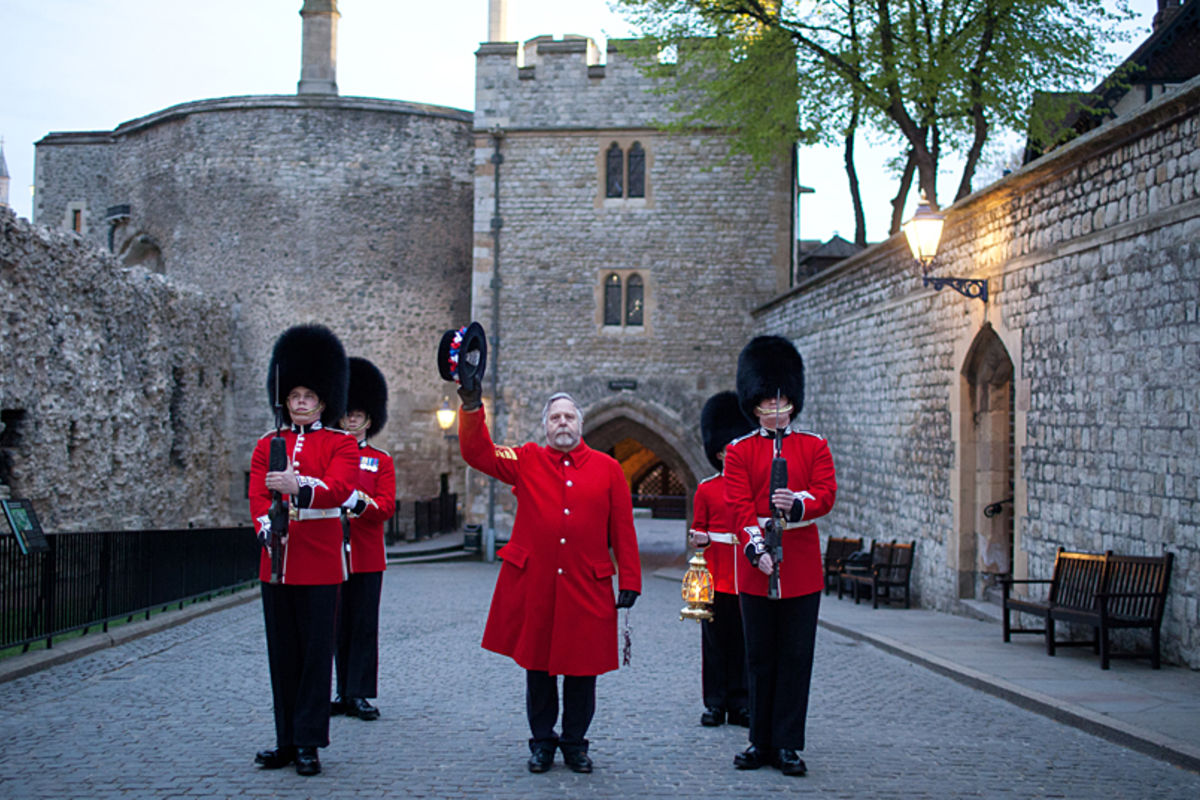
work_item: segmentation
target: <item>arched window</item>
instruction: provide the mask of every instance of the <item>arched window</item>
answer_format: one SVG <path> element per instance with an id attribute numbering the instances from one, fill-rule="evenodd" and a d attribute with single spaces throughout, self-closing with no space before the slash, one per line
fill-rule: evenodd
<path id="1" fill-rule="evenodd" d="M 611 273 L 605 278 L 604 291 L 604 325 L 621 325 L 622 315 L 622 282 L 620 276 L 615 273 Z"/>
<path id="2" fill-rule="evenodd" d="M 606 153 L 606 198 L 622 198 L 624 194 L 624 155 L 619 145 L 613 141 Z"/>
<path id="3" fill-rule="evenodd" d="M 625 308 L 625 324 L 631 326 L 643 326 L 644 296 L 643 279 L 638 274 L 633 274 L 628 277 Z"/>
<path id="4" fill-rule="evenodd" d="M 634 142 L 631 146 L 628 153 L 628 197 L 635 198 L 643 198 L 645 194 L 645 152 L 639 142 Z"/>

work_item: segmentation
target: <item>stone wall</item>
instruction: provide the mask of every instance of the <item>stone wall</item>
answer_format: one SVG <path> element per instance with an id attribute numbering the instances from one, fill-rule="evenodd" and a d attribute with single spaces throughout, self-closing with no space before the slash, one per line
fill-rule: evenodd
<path id="1" fill-rule="evenodd" d="M 228 307 L 205 293 L 139 267 L 125 268 L 77 235 L 30 224 L 0 208 L 0 292 L 5 310 L 0 322 L 0 403 L 5 429 L 0 432 L 0 480 L 13 497 L 30 497 L 46 531 L 57 531 L 224 526 L 234 522 L 224 503 L 213 502 L 233 480 L 228 464 L 233 329 Z"/>
<path id="2" fill-rule="evenodd" d="M 501 401 L 495 432 L 497 440 L 514 443 L 541 438 L 541 408 L 552 391 L 570 391 L 585 408 L 585 440 L 604 451 L 628 435 L 652 450 L 688 485 L 689 498 L 698 480 L 713 472 L 703 453 L 698 427 L 701 405 L 712 393 L 733 387 L 737 353 L 757 328 L 748 311 L 786 287 L 790 266 L 791 179 L 788 158 L 748 178 L 747 161 L 728 158 L 728 142 L 716 131 L 667 135 L 654 128 L 664 101 L 648 92 L 653 85 L 611 45 L 607 66 L 589 66 L 587 40 L 556 41 L 539 38 L 526 45 L 526 67 L 518 68 L 515 44 L 487 44 L 478 51 L 475 169 L 475 267 L 471 316 L 500 338 L 488 368 L 499 376 Z M 615 140 L 624 150 L 639 142 L 646 154 L 646 197 L 605 198 L 604 153 Z M 611 273 L 642 278 L 645 288 L 644 325 L 604 325 L 603 281 Z M 494 251 L 491 229 L 495 196 L 494 129 L 501 129 L 499 316 L 493 303 Z M 477 522 L 486 499 L 476 490 L 468 505 Z"/>
<path id="3" fill-rule="evenodd" d="M 349 355 L 366 356 L 379 366 L 390 384 L 389 422 L 374 443 L 395 455 L 399 496 L 425 498 L 438 493 L 440 473 L 451 472 L 453 492 L 464 474 L 433 419 L 444 394 L 435 373 L 435 348 L 440 333 L 468 315 L 472 204 L 470 114 L 453 109 L 384 100 L 306 95 L 226 98 L 183 104 L 123 124 L 107 135 L 109 145 L 79 144 L 80 134 L 52 134 L 38 143 L 40 218 L 58 221 L 76 192 L 85 192 L 92 207 L 128 205 L 131 213 L 114 231 L 114 250 L 130 261 L 157 250 L 150 262 L 229 304 L 235 319 L 232 380 L 234 408 L 229 470 L 240 476 L 229 488 L 230 507 L 248 519 L 242 480 L 254 442 L 272 423 L 265 378 L 272 342 L 287 326 L 311 321 L 328 325 L 341 337 Z M 90 240 L 107 247 L 108 225 L 89 231 Z M 103 173 L 103 181 L 87 186 L 86 176 Z"/>
<path id="4" fill-rule="evenodd" d="M 923 605 L 949 610 L 979 594 L 979 582 L 967 579 L 976 568 L 978 516 L 973 472 L 982 461 L 972 430 L 982 412 L 965 376 L 983 340 L 999 337 L 1014 369 L 1013 445 L 1016 459 L 1014 569 L 1017 577 L 1049 577 L 1057 548 L 1142 554 L 1174 553 L 1176 558 L 1164 628 L 1164 651 L 1171 660 L 1200 668 L 1200 462 L 1197 435 L 1200 416 L 1200 81 L 1193 81 L 1135 114 L 1095 131 L 950 208 L 934 275 L 988 279 L 989 302 L 925 288 L 899 235 L 843 263 L 757 310 L 759 324 L 794 338 L 807 361 L 808 397 L 800 423 L 828 437 L 839 470 L 839 503 L 821 533 L 919 541 L 915 587 Z"/>

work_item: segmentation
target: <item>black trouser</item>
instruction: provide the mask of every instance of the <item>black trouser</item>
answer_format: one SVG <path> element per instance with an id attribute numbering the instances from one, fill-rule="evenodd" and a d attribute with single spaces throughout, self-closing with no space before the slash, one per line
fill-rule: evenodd
<path id="1" fill-rule="evenodd" d="M 820 592 L 797 597 L 775 600 L 747 594 L 740 595 L 749 673 L 750 725 L 749 742 L 761 748 L 783 748 L 803 750 L 805 743 L 805 727 L 820 596 Z"/>
<path id="2" fill-rule="evenodd" d="M 702 684 L 705 707 L 734 711 L 747 709 L 746 661 L 744 636 L 738 595 L 715 591 L 712 609 L 714 619 L 701 622 L 702 650 Z"/>
<path id="3" fill-rule="evenodd" d="M 530 747 L 560 744 L 565 748 L 580 748 L 586 751 L 588 742 L 585 737 L 595 710 L 595 696 L 596 676 L 563 676 L 562 734 L 561 738 L 553 731 L 559 712 L 559 704 L 557 676 L 550 675 L 545 671 L 527 670 L 526 708 L 531 732 Z"/>
<path id="4" fill-rule="evenodd" d="M 329 743 L 329 697 L 332 674 L 333 641 L 338 585 L 291 585 L 262 583 L 262 597 L 274 706 L 277 746 L 324 747 Z"/>
<path id="5" fill-rule="evenodd" d="M 383 572 L 353 573 L 341 587 L 337 620 L 336 675 L 337 695 L 342 698 L 375 698 L 377 694 L 379 610 Z"/>

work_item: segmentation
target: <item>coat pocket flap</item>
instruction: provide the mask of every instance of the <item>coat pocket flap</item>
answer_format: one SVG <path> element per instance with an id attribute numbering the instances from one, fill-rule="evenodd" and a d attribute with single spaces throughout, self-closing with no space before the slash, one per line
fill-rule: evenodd
<path id="1" fill-rule="evenodd" d="M 522 569 L 525 567 L 529 554 L 524 548 L 517 547 L 510 543 L 502 548 L 496 555 L 507 563 Z"/>
<path id="2" fill-rule="evenodd" d="M 616 574 L 616 566 L 610 561 L 593 563 L 593 568 L 594 574 L 597 579 L 603 579 L 610 578 Z"/>

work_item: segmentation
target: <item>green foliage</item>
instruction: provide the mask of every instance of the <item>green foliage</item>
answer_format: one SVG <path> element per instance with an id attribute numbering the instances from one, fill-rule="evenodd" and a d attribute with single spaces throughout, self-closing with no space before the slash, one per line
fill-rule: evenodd
<path id="1" fill-rule="evenodd" d="M 967 160 L 958 196 L 969 190 L 971 177 L 991 131 L 1026 129 L 1035 90 L 1060 91 L 1093 84 L 1112 63 L 1105 46 L 1122 39 L 1115 24 L 1133 16 L 1123 0 L 865 0 L 616 0 L 616 5 L 646 37 L 647 55 L 673 47 L 679 54 L 677 67 L 657 64 L 651 70 L 669 79 L 676 128 L 707 123 L 736 129 L 736 149 L 751 154 L 757 167 L 794 142 L 839 141 L 858 124 L 895 145 L 902 168 L 912 159 L 922 187 L 935 203 L 938 164 L 943 151 L 961 152 Z M 1032 110 L 1036 116 L 1055 105 L 1044 103 Z"/>

